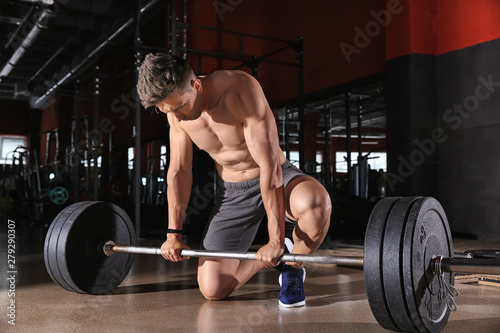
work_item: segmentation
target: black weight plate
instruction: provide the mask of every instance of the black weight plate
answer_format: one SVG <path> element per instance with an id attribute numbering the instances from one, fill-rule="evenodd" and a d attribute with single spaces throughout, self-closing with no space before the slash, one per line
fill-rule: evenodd
<path id="1" fill-rule="evenodd" d="M 383 281 L 383 257 L 382 253 L 384 236 L 387 220 L 394 204 L 401 198 L 393 197 L 388 197 L 379 201 L 374 208 L 370 216 L 367 226 L 364 242 L 364 262 L 363 266 L 365 284 L 368 300 L 373 314 L 379 324 L 383 327 L 390 330 L 398 330 L 391 316 L 386 299 Z"/>
<path id="2" fill-rule="evenodd" d="M 93 294 L 105 294 L 117 287 L 126 276 L 133 262 L 133 254 L 118 254 L 108 257 L 98 252 L 98 246 L 108 240 L 113 240 L 116 244 L 125 245 L 135 245 L 136 238 L 132 223 L 124 211 L 116 205 L 103 202 L 81 202 L 69 206 L 58 215 L 52 225 L 46 238 L 44 255 L 45 254 L 46 264 L 53 280 L 67 290 Z"/>
<path id="3" fill-rule="evenodd" d="M 391 315 L 398 330 L 406 332 L 414 332 L 415 328 L 411 319 L 411 315 L 405 303 L 405 293 L 403 279 L 403 269 L 401 264 L 403 253 L 403 242 L 404 230 L 409 209 L 418 198 L 416 197 L 405 197 L 397 201 L 390 212 L 386 225 L 383 242 L 382 258 L 383 282 L 388 306 Z"/>
<path id="4" fill-rule="evenodd" d="M 103 202 L 93 202 L 78 213 L 73 219 L 69 219 L 62 227 L 57 248 L 59 265 L 64 279 L 75 291 L 92 294 L 105 294 L 116 288 L 124 279 L 128 273 L 133 262 L 134 255 L 129 253 L 123 254 L 116 254 L 108 257 L 98 252 L 98 247 L 106 241 L 111 240 L 120 245 L 128 245 L 135 246 L 136 238 L 133 226 L 127 214 L 120 208 L 114 204 Z"/>
<path id="5" fill-rule="evenodd" d="M 49 275 L 55 283 L 67 290 L 72 291 L 76 291 L 68 285 L 63 278 L 60 271 L 57 259 L 57 244 L 62 226 L 71 214 L 82 205 L 86 205 L 86 202 L 80 202 L 71 205 L 60 211 L 51 224 L 46 235 L 44 245 L 44 259 L 46 268 Z"/>
<path id="6" fill-rule="evenodd" d="M 54 282 L 58 284 L 65 289 L 70 290 L 68 285 L 63 282 L 63 284 L 59 283 L 58 279 L 53 272 L 51 251 L 49 249 L 54 243 L 53 239 L 58 237 L 58 232 L 54 231 L 57 224 L 60 223 L 60 219 L 61 215 L 67 215 L 71 213 L 64 209 L 57 215 L 50 225 L 47 233 L 45 237 L 44 246 L 44 261 L 46 269 L 49 275 Z"/>
<path id="7" fill-rule="evenodd" d="M 412 317 L 412 321 L 419 332 L 442 332 L 449 318 L 449 310 L 447 306 L 445 288 L 439 281 L 439 277 L 432 273 L 430 266 L 431 259 L 435 256 L 451 257 L 453 253 L 453 247 L 451 234 L 446 216 L 442 207 L 435 198 L 421 198 L 412 206 L 408 216 L 403 239 L 403 258 L 402 262 L 404 275 L 404 288 L 407 306 Z M 444 273 L 444 279 L 449 285 L 454 285 L 454 276 L 450 273 Z"/>

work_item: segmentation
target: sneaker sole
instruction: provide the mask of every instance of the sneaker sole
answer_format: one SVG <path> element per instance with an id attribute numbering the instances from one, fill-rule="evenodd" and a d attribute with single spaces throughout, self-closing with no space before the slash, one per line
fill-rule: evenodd
<path id="1" fill-rule="evenodd" d="M 295 303 L 291 304 L 287 304 L 283 303 L 280 301 L 279 302 L 280 307 L 288 308 L 304 306 L 305 304 L 305 300 Z"/>

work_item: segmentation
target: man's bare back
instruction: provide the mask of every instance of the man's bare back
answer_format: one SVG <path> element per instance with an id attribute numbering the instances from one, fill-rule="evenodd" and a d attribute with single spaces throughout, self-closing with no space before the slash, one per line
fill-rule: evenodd
<path id="1" fill-rule="evenodd" d="M 260 171 L 258 165 L 252 156 L 247 145 L 247 137 L 244 130 L 246 116 L 252 117 L 255 110 L 244 109 L 242 99 L 248 98 L 253 99 L 255 103 L 265 103 L 265 114 L 261 115 L 264 119 L 273 116 L 260 87 L 254 78 L 241 71 L 217 71 L 201 80 L 206 100 L 210 102 L 197 119 L 192 120 L 184 118 L 181 107 L 177 112 L 181 115 L 168 113 L 169 124 L 185 132 L 194 143 L 201 149 L 209 153 L 216 163 L 216 167 L 219 175 L 224 181 L 235 182 L 240 182 L 259 177 Z M 274 137 L 272 150 L 280 157 L 280 165 L 286 160 L 279 146 L 276 126 L 267 128 Z M 175 101 L 171 107 L 175 108 Z"/>

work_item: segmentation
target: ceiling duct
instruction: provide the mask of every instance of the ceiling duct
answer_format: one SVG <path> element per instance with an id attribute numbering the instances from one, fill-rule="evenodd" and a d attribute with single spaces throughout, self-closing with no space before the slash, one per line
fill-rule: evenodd
<path id="1" fill-rule="evenodd" d="M 88 65 L 89 65 L 91 60 L 95 60 L 96 56 L 100 53 L 105 50 L 107 46 L 125 31 L 132 26 L 135 21 L 135 18 L 130 18 L 103 42 L 99 45 L 89 54 L 77 65 L 72 69 L 61 79 L 45 92 L 43 95 L 36 99 L 32 99 L 30 102 L 33 108 L 40 108 L 40 105 L 46 105 L 46 99 L 53 95 L 56 89 L 65 83 L 67 83 L 70 78 L 83 68 Z M 152 0 L 152 1 L 140 9 L 140 15 L 142 15 L 154 6 L 159 0 Z"/>
<path id="2" fill-rule="evenodd" d="M 32 28 L 4 66 L 0 71 L 0 82 L 3 77 L 8 76 L 15 66 L 23 56 L 26 51 L 33 43 L 41 32 L 44 27 L 45 29 L 45 24 L 49 18 L 49 17 L 53 16 L 53 11 L 46 7 L 41 10 L 42 11 L 40 15 Z"/>
<path id="3" fill-rule="evenodd" d="M 48 5 L 52 5 L 54 4 L 54 0 L 20 0 L 20 2 L 28 3 L 37 5 L 41 4 Z"/>

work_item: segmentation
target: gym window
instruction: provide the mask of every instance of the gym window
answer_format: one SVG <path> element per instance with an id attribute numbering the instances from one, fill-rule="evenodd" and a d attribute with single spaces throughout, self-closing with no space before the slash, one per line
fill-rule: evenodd
<path id="1" fill-rule="evenodd" d="M 384 152 L 371 152 L 368 157 L 368 163 L 371 170 L 378 170 L 382 169 L 383 171 L 387 171 L 387 154 Z M 336 173 L 347 173 L 347 160 L 346 162 L 347 152 L 336 152 Z M 358 154 L 357 152 L 351 152 L 351 165 L 357 164 Z M 366 154 L 365 152 L 363 156 Z"/>
<path id="2" fill-rule="evenodd" d="M 160 155 L 160 170 L 164 171 L 167 166 L 167 147 L 164 145 L 161 146 Z"/>
<path id="3" fill-rule="evenodd" d="M 301 170 L 308 173 L 319 173 L 323 170 L 321 170 L 321 166 L 323 158 L 323 156 L 321 152 L 317 152 L 316 155 L 316 165 L 311 167 L 307 166 L 308 170 Z M 299 167 L 299 152 L 297 151 L 290 151 L 290 154 L 288 158 L 291 163 L 297 167 Z"/>
<path id="4" fill-rule="evenodd" d="M 0 135 L 0 164 L 12 164 L 15 151 L 19 147 L 26 147 L 27 143 L 27 138 L 24 136 Z M 16 158 L 20 157 L 17 154 Z"/>
<path id="5" fill-rule="evenodd" d="M 129 170 L 133 170 L 134 168 L 134 161 L 135 151 L 134 147 L 129 147 L 128 150 L 128 168 Z"/>

